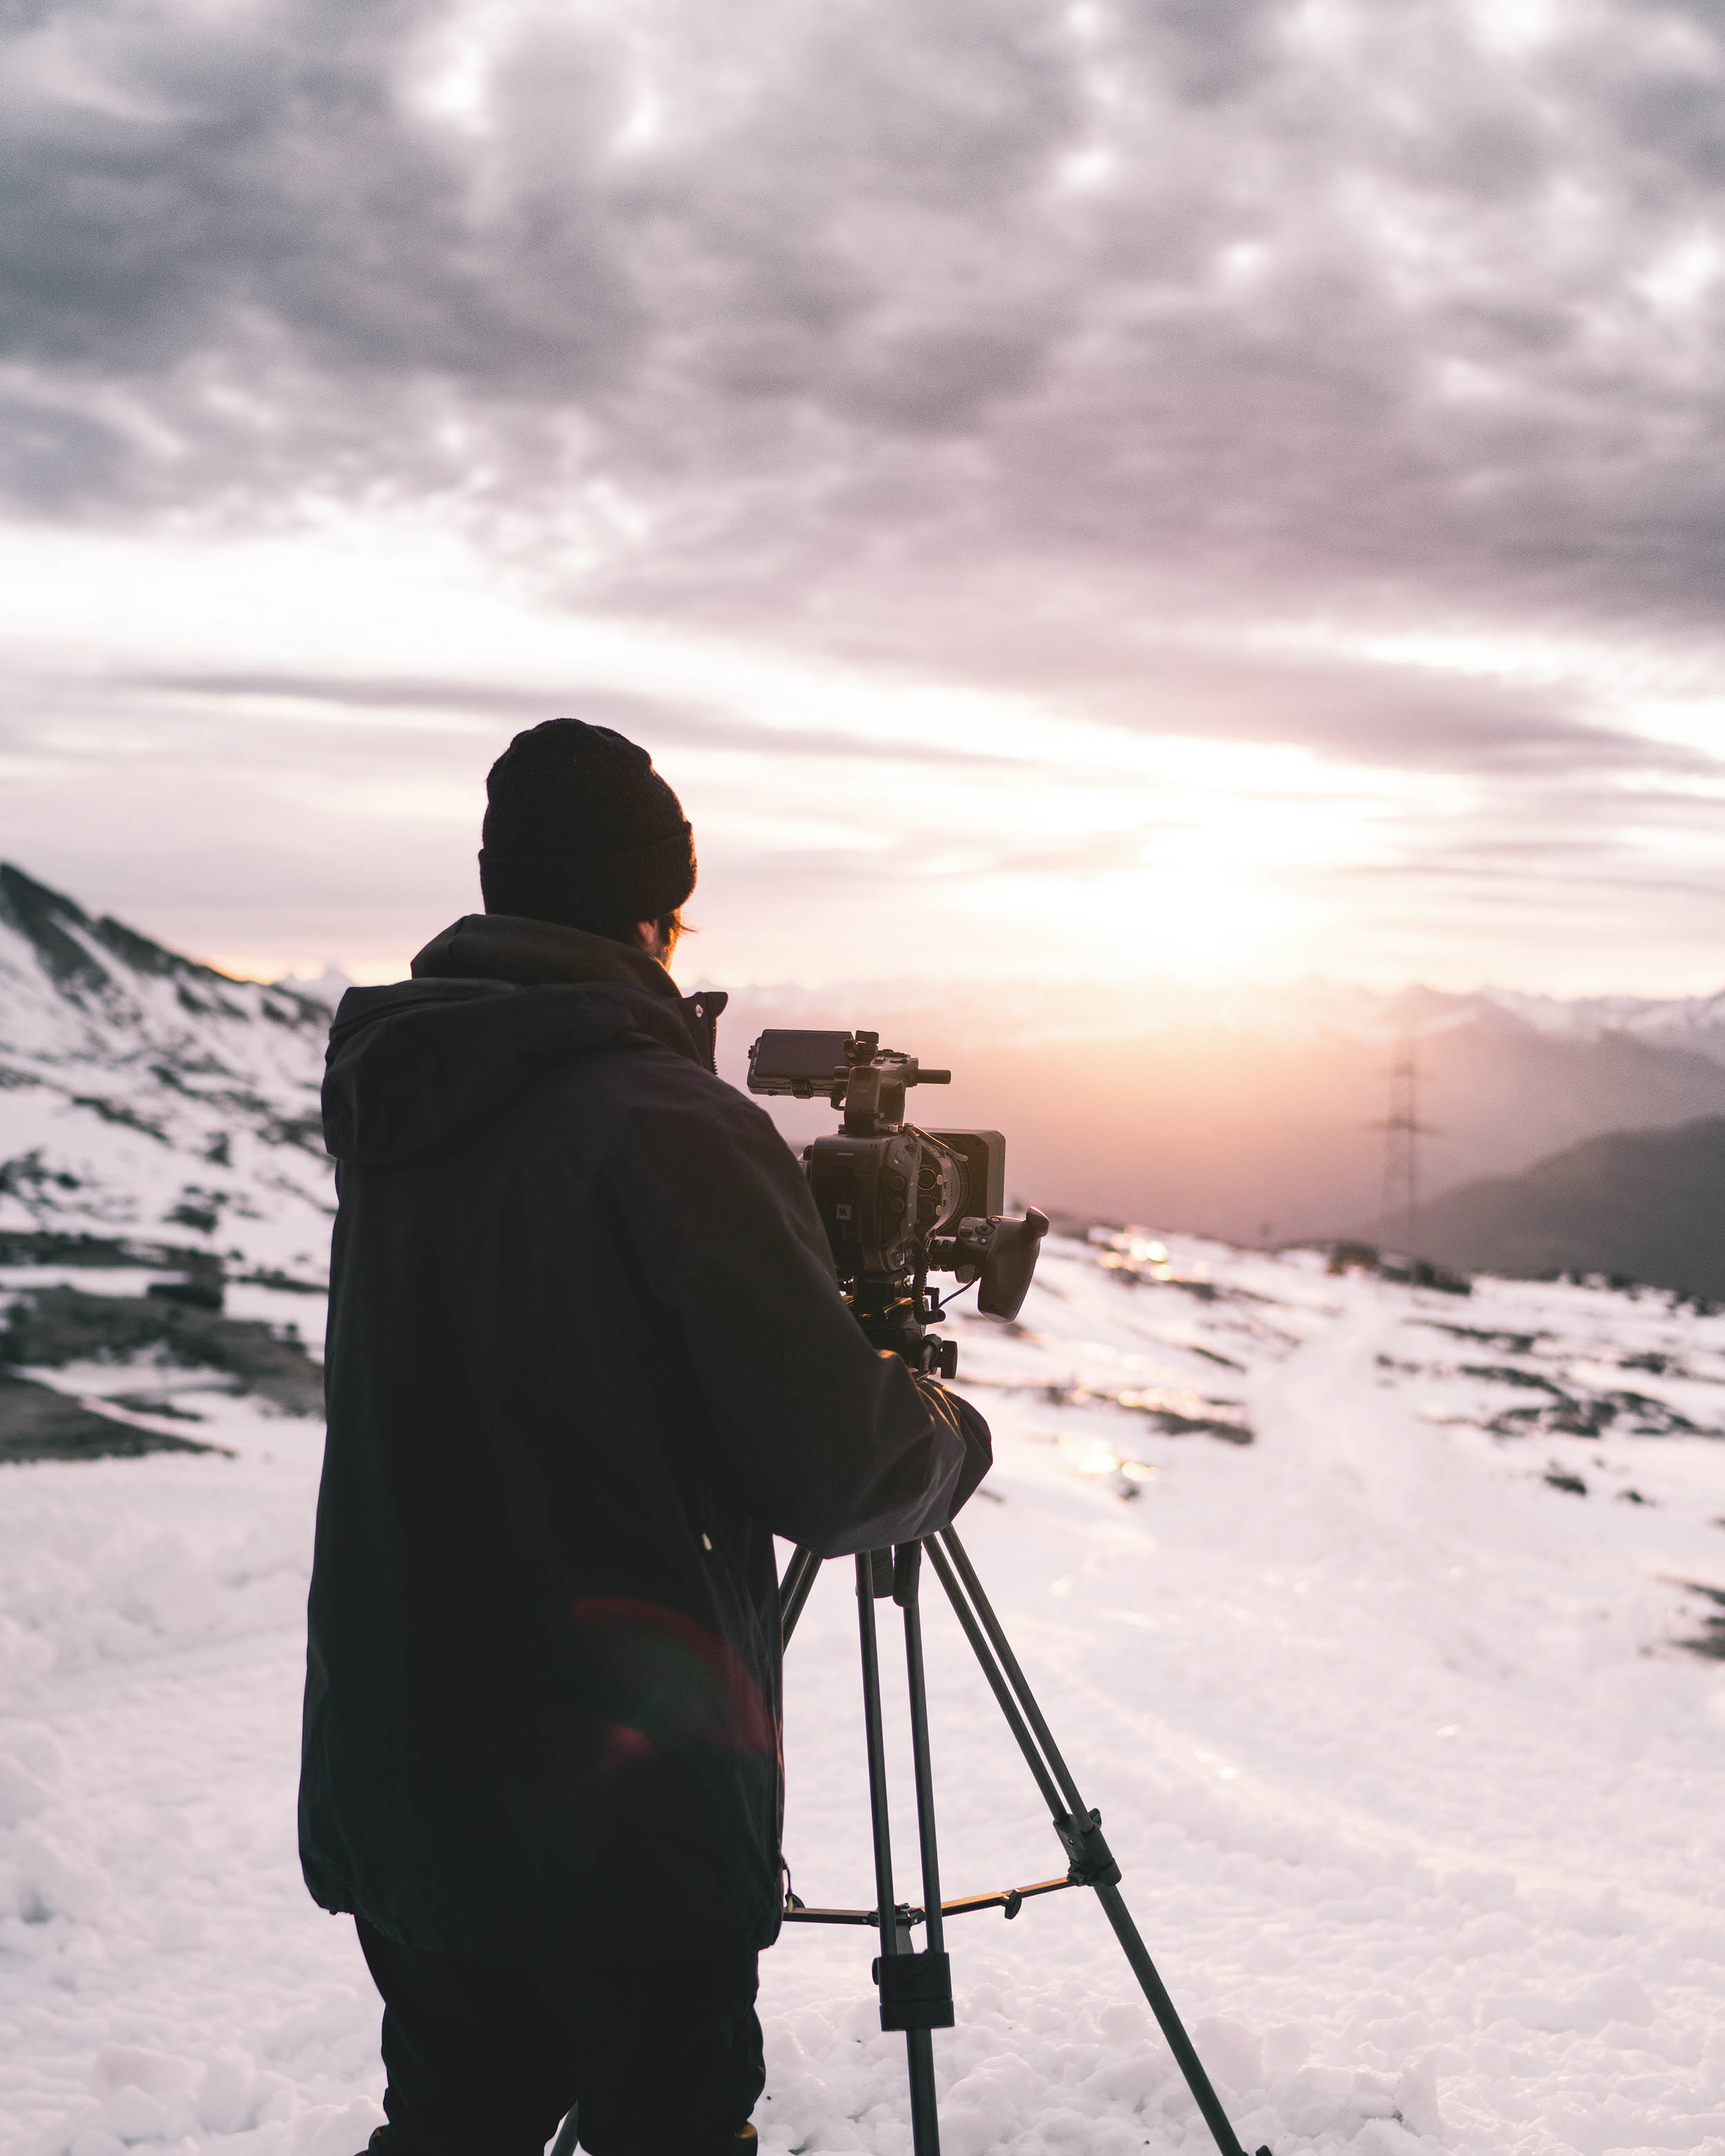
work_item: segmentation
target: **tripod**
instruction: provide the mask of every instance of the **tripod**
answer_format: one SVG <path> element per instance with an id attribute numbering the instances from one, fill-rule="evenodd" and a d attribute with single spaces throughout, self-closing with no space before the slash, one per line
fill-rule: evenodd
<path id="1" fill-rule="evenodd" d="M 1086 1806 L 963 1545 L 951 1527 L 922 1542 L 856 1556 L 855 1563 L 875 1892 L 874 1910 L 812 1908 L 788 1896 L 787 1922 L 877 1927 L 881 1950 L 875 1964 L 883 2029 L 906 2034 L 914 2156 L 939 2156 L 939 2135 L 931 2031 L 955 2025 L 949 1960 L 943 1944 L 946 1919 L 999 1907 L 1010 1920 L 1028 1899 L 1072 1887 L 1091 1887 L 1098 1898 L 1222 2156 L 1245 2155 L 1119 1892 L 1120 1870 L 1101 1835 L 1099 1813 Z M 1065 1876 L 952 1902 L 941 1900 L 919 1604 L 920 1562 L 925 1552 L 1052 1816 L 1053 1826 L 1069 1861 Z M 903 1614 L 922 1894 L 921 1907 L 896 1902 L 893 1881 L 875 1602 L 890 1596 Z M 799 1547 L 786 1571 L 780 1597 L 783 1640 L 788 1645 L 824 1560 Z M 911 1933 L 919 1923 L 927 1927 L 927 1948 L 916 1952 Z"/>

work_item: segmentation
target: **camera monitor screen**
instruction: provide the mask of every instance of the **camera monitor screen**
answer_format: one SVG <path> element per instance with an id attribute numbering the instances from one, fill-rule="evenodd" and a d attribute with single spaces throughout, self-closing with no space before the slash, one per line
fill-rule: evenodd
<path id="1" fill-rule="evenodd" d="M 747 1090 L 758 1095 L 787 1095 L 807 1099 L 829 1092 L 846 1062 L 846 1045 L 851 1037 L 844 1031 L 764 1029 L 750 1050 Z"/>

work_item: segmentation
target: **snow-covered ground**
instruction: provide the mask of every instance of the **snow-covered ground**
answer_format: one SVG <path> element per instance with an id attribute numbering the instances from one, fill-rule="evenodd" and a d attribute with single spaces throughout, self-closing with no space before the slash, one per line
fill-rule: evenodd
<path id="1" fill-rule="evenodd" d="M 959 1322 L 963 1373 L 997 1429 L 997 1468 L 961 1527 L 1124 1872 L 1126 1895 L 1249 2148 L 1296 2153 L 1725 2151 L 1725 1871 L 1721 1868 L 1725 1666 L 1688 1650 L 1719 1607 L 1681 1583 L 1725 1583 L 1725 1320 L 1599 1288 L 1482 1281 L 1469 1300 L 1325 1272 L 1321 1259 L 1121 1239 L 1112 1246 L 1051 1242 L 1019 1332 Z M 17 2156 L 114 2156 L 122 2148 L 254 2156 L 352 2156 L 377 2120 L 377 2005 L 347 1924 L 320 1915 L 300 1885 L 292 1839 L 302 1622 L 320 1431 L 217 1392 L 181 1399 L 234 1454 L 0 1469 L 0 2148 Z M 948 2156 L 1194 2156 L 1211 2145 L 1091 1897 L 1070 1892 L 950 1926 L 960 2025 L 934 2038 Z M 868 1974 L 870 1933 L 792 1928 L 763 1964 L 770 2081 L 756 2118 L 769 2156 L 909 2148 L 901 2039 L 881 2035 Z M 788 1857 L 807 1902 L 871 1901 L 849 1568 L 819 1581 L 789 1658 Z M 1062 1868 L 1033 1788 L 946 1613 L 927 1614 L 946 1893 L 1026 1883 Z M 137 1392 L 136 1369 L 40 1373 L 68 1390 Z M 913 1832 L 900 1803 L 900 1889 L 914 1897 Z M 890 1698 L 900 1739 L 898 1655 L 888 1623 Z"/>

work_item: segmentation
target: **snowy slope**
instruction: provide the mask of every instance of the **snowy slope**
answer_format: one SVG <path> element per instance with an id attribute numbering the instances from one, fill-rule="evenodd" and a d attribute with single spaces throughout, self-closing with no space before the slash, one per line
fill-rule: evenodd
<path id="1" fill-rule="evenodd" d="M 1724 1666 L 1688 1650 L 1720 1607 L 1681 1582 L 1725 1589 L 1725 1320 L 1599 1288 L 1484 1281 L 1466 1299 L 1326 1272 L 1321 1260 L 1140 1238 L 1051 1243 L 1019 1331 L 959 1322 L 965 1379 L 996 1425 L 999 1464 L 962 1529 L 1124 1870 L 1126 1894 L 1243 2133 L 1282 2156 L 1450 2150 L 1503 2156 L 1679 2150 L 1725 2156 Z M 0 2148 L 13 2156 L 116 2156 L 122 2146 L 187 2156 L 352 2156 L 377 2119 L 377 2007 L 348 1928 L 316 1912 L 297 1880 L 292 1815 L 303 1606 L 318 1455 L 316 1429 L 211 1394 L 202 1429 L 238 1454 L 9 1470 L 0 1512 Z M 935 2038 L 949 2156 L 1195 2156 L 1209 2145 L 1096 1909 L 1075 1893 L 952 1924 L 960 2026 Z M 878 2030 L 866 1933 L 791 1932 L 763 1964 L 770 2082 L 756 2118 L 769 2156 L 908 2148 L 901 2042 Z M 788 1860 L 809 1902 L 870 1900 L 850 1582 L 838 1565 L 817 1585 L 788 1668 Z M 1048 1822 L 945 1612 L 927 1616 L 947 1893 L 1027 1882 L 1060 1868 Z M 137 1388 L 136 1371 L 45 1373 L 76 1389 Z M 914 1840 L 901 1801 L 896 1843 L 905 1892 Z"/>
<path id="2" fill-rule="evenodd" d="M 317 1097 L 330 1013 L 326 1004 L 283 988 L 235 981 L 171 952 L 111 919 L 92 920 L 73 901 L 0 865 L 0 1229 L 116 1236 L 201 1250 L 240 1267 L 320 1277 L 326 1272 L 331 1174 L 322 1146 Z"/>

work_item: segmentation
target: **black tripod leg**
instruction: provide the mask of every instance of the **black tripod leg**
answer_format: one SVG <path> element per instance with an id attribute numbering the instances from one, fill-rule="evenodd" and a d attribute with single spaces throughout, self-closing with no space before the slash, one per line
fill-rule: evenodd
<path id="1" fill-rule="evenodd" d="M 923 1902 L 930 1952 L 943 1952 L 943 1923 L 934 1808 L 933 1785 L 918 1593 L 921 1544 L 911 1543 L 896 1552 L 893 1593 L 903 1615 Z"/>
<path id="2" fill-rule="evenodd" d="M 1011 1731 L 1050 1810 L 1070 1861 L 1069 1879 L 1093 1887 L 1222 2156 L 1246 2156 L 1118 1890 L 1119 1869 L 1100 1832 L 1100 1816 L 1086 1808 L 977 1575 L 955 1532 L 949 1527 L 927 1545 L 930 1559 Z"/>
<path id="3" fill-rule="evenodd" d="M 890 1920 L 896 1907 L 891 1861 L 890 1817 L 886 1783 L 885 1753 L 879 1676 L 878 1647 L 874 1614 L 873 1563 L 869 1553 L 861 1553 L 855 1559 L 864 1702 L 865 1734 L 876 1888 L 876 1906 L 880 1915 L 883 1960 L 898 1951 Z"/>
<path id="4" fill-rule="evenodd" d="M 780 1598 L 782 1647 L 788 1645 L 824 1560 L 806 1548 L 799 1545 L 795 1551 L 781 1584 Z"/>
<path id="5" fill-rule="evenodd" d="M 865 1725 L 880 1949 L 878 1974 L 883 2003 L 897 1994 L 892 1965 L 911 1956 L 913 1949 L 909 1927 L 898 1922 L 892 1870 L 876 1630 L 874 1614 L 875 1561 L 868 1553 L 855 1559 L 864 1697 Z M 926 2028 L 906 2030 L 914 2156 L 940 2156 L 931 2037 Z"/>
<path id="6" fill-rule="evenodd" d="M 1243 2150 L 1117 1885 L 1096 1884 L 1094 1890 L 1212 2134 L 1224 2156 L 1244 2156 Z M 1260 2150 L 1257 2156 L 1268 2156 L 1268 2151 Z"/>
<path id="7" fill-rule="evenodd" d="M 911 1543 L 897 1549 L 894 1571 L 894 1597 L 903 1613 L 923 1907 L 927 1928 L 927 1952 L 920 1958 L 919 1987 L 932 2025 L 953 2025 L 949 1966 L 945 1954 L 930 1744 L 918 1594 L 921 1545 Z M 931 2030 L 924 2027 L 906 2032 L 909 2052 L 914 2145 L 919 2113 L 927 2118 L 929 2148 L 938 2148 L 938 2130 Z"/>

